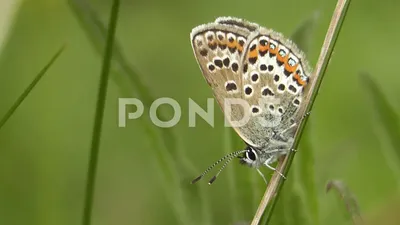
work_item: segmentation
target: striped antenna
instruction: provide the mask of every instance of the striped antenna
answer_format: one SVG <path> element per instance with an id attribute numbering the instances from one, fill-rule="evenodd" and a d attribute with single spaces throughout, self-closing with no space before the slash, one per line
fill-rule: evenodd
<path id="1" fill-rule="evenodd" d="M 226 155 L 220 159 L 216 161 L 213 165 L 209 166 L 202 174 L 193 180 L 192 181 L 191 183 L 193 184 L 200 180 L 205 175 L 209 172 L 217 165 L 223 161 L 227 159 L 229 159 L 224 164 L 216 175 L 210 180 L 209 184 L 212 184 L 215 180 L 219 174 L 231 160 L 241 154 L 246 152 L 248 150 L 238 150 L 240 151 L 233 152 Z"/>

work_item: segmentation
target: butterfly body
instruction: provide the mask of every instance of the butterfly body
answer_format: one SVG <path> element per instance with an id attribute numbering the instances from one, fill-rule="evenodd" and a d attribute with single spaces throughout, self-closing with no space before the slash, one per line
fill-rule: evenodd
<path id="1" fill-rule="evenodd" d="M 303 115 L 300 114 L 304 99 L 309 90 L 309 77 L 311 72 L 303 53 L 289 40 L 285 38 L 279 33 L 242 19 L 227 17 L 219 17 L 215 22 L 199 26 L 193 29 L 190 35 L 193 51 L 205 79 L 212 89 L 215 98 L 221 107 L 229 124 L 234 124 L 246 118 L 245 122 L 233 127 L 247 145 L 246 149 L 232 153 L 220 171 L 224 168 L 231 158 L 243 153 L 240 162 L 254 168 L 258 168 L 263 165 L 269 167 L 278 157 L 287 153 L 290 149 L 298 123 Z"/>

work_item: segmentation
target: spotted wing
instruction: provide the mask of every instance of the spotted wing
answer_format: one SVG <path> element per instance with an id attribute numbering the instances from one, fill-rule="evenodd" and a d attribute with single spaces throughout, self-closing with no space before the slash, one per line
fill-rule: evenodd
<path id="1" fill-rule="evenodd" d="M 202 72 L 207 82 L 212 88 L 215 98 L 224 112 L 226 117 L 236 121 L 240 120 L 243 116 L 243 109 L 237 105 L 233 105 L 231 109 L 231 114 L 227 116 L 228 112 L 224 110 L 224 103 L 226 99 L 240 99 L 242 95 L 242 66 L 240 63 L 243 53 L 244 48 L 246 47 L 247 39 L 251 32 L 243 20 L 227 17 L 222 17 L 217 19 L 215 23 L 208 24 L 199 26 L 193 29 L 191 33 L 191 40 L 194 53 Z M 247 142 L 246 137 L 235 128 L 238 134 Z"/>
<path id="2" fill-rule="evenodd" d="M 249 102 L 250 106 L 251 116 L 249 121 L 246 125 L 239 128 L 241 133 L 245 133 L 252 143 L 256 146 L 264 147 L 272 136 L 283 131 L 300 119 L 299 110 L 302 105 L 303 98 L 309 90 L 308 86 L 310 71 L 309 67 L 301 51 L 290 41 L 277 32 L 264 28 L 260 28 L 259 32 L 253 33 L 248 37 L 248 44 L 245 49 L 241 61 L 243 66 L 242 83 L 244 90 L 241 97 Z"/>

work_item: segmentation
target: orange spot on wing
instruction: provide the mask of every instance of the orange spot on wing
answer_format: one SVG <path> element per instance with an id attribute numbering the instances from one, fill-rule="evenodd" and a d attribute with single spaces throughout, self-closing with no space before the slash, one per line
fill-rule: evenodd
<path id="1" fill-rule="evenodd" d="M 278 52 L 277 57 L 277 58 L 280 62 L 284 62 L 286 64 L 288 59 L 288 55 L 287 53 L 285 57 L 282 57 Z"/>
<path id="2" fill-rule="evenodd" d="M 307 82 L 301 79 L 298 79 L 298 83 L 303 86 L 304 86 L 308 83 Z"/>
<path id="3" fill-rule="evenodd" d="M 285 69 L 290 72 L 291 72 L 291 73 L 295 71 L 298 66 L 298 63 L 293 66 L 291 66 L 289 65 L 287 60 L 286 59 L 284 66 L 285 64 Z"/>
<path id="4" fill-rule="evenodd" d="M 251 51 L 250 52 L 248 57 L 250 58 L 254 58 L 258 56 L 257 50 L 255 49 Z"/>
<path id="5" fill-rule="evenodd" d="M 258 45 L 259 51 L 264 52 L 268 50 L 268 45 L 266 46 L 259 45 L 259 47 Z"/>
<path id="6" fill-rule="evenodd" d="M 226 40 L 219 40 L 218 38 L 218 43 L 221 44 L 226 44 Z"/>
<path id="7" fill-rule="evenodd" d="M 236 41 L 232 41 L 234 42 L 228 42 L 227 44 L 229 48 L 234 48 L 238 45 Z"/>
<path id="8" fill-rule="evenodd" d="M 305 86 L 307 83 L 307 81 L 301 79 L 301 76 L 299 74 L 295 73 L 293 76 L 296 80 L 298 84 L 303 85 L 301 86 Z"/>
<path id="9" fill-rule="evenodd" d="M 238 51 L 242 52 L 243 50 L 243 48 L 237 41 L 236 46 L 238 50 Z"/>
<path id="10" fill-rule="evenodd" d="M 278 48 L 276 45 L 275 49 L 271 49 L 269 46 L 268 48 L 270 52 L 270 53 L 275 54 L 277 54 L 278 50 Z"/>

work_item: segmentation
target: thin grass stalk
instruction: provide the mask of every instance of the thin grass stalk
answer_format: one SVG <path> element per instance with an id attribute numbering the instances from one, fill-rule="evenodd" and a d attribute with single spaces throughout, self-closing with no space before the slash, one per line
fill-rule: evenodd
<path id="1" fill-rule="evenodd" d="M 382 131 L 376 134 L 383 133 L 387 136 L 386 137 L 380 138 L 381 142 L 387 141 L 392 145 L 385 148 L 380 151 L 386 160 L 387 164 L 391 169 L 395 177 L 400 177 L 400 131 L 399 127 L 400 123 L 399 116 L 398 112 L 392 107 L 389 100 L 385 96 L 381 88 L 377 84 L 377 83 L 370 74 L 366 72 L 362 72 L 360 75 L 360 80 L 363 84 L 362 86 L 365 88 L 368 95 L 366 95 L 368 102 L 373 106 L 375 119 L 373 120 L 376 124 L 378 129 L 382 129 Z M 400 189 L 400 180 L 396 178 L 397 182 L 397 188 Z"/>
<path id="2" fill-rule="evenodd" d="M 228 171 L 226 171 L 228 175 L 228 187 L 230 194 L 231 209 L 232 215 L 232 220 L 237 222 L 241 211 L 239 208 L 240 205 L 238 201 L 238 195 L 236 185 L 236 178 L 233 167 L 232 167 L 225 169 Z M 229 154 L 232 151 L 233 147 L 232 130 L 230 129 L 224 128 L 224 150 L 225 154 Z"/>
<path id="3" fill-rule="evenodd" d="M 347 212 L 350 214 L 353 225 L 363 225 L 364 223 L 363 219 L 361 215 L 357 200 L 347 187 L 342 181 L 338 180 L 332 180 L 327 183 L 326 188 L 326 192 L 328 193 L 331 189 L 336 190 L 339 195 L 339 196 L 345 205 Z"/>
<path id="4" fill-rule="evenodd" d="M 111 66 L 112 54 L 115 33 L 117 25 L 120 0 L 114 0 L 112 5 L 106 44 L 105 51 L 103 59 L 102 68 L 99 85 L 99 89 L 98 94 L 96 107 L 95 118 L 92 135 L 92 139 L 87 176 L 85 196 L 84 209 L 82 220 L 82 225 L 90 225 L 92 216 L 93 200 L 95 189 L 95 185 L 99 151 L 103 117 L 104 117 L 104 111 L 110 70 Z"/>
<path id="5" fill-rule="evenodd" d="M 177 136 L 173 130 L 160 129 L 152 124 L 151 121 L 145 122 L 139 120 L 143 125 L 144 132 L 148 134 L 156 151 L 157 167 L 159 171 L 160 181 L 176 215 L 182 224 L 186 224 L 192 221 L 189 216 L 186 209 L 188 208 L 183 195 L 182 186 L 179 179 L 176 175 L 182 173 L 182 171 L 193 174 L 198 171 L 188 158 L 177 140 Z M 151 89 L 146 86 L 137 70 L 123 54 L 121 46 L 116 38 L 113 47 L 113 69 L 116 76 L 112 77 L 119 87 L 122 94 L 131 96 L 134 91 L 136 98 L 140 98 L 146 108 L 149 108 L 155 98 L 151 92 Z M 107 30 L 97 14 L 92 8 L 88 1 L 80 0 L 69 0 L 68 2 L 72 11 L 73 11 L 96 50 L 102 54 L 104 52 L 103 47 L 106 40 Z M 199 196 L 202 196 L 201 201 L 203 224 L 210 224 L 211 216 L 210 208 L 208 202 L 209 197 L 205 194 L 204 187 L 199 187 Z M 163 114 L 157 113 L 157 117 L 163 121 L 167 120 Z M 128 79 L 129 82 L 121 81 L 121 78 Z"/>
<path id="6" fill-rule="evenodd" d="M 50 60 L 45 67 L 41 68 L 43 69 L 38 73 L 34 79 L 21 95 L 18 98 L 12 106 L 3 117 L 0 121 L 0 129 L 4 126 L 9 119 L 14 113 L 33 89 L 46 73 L 48 70 L 54 63 L 59 57 L 64 50 L 65 49 L 65 45 L 63 45 L 54 55 Z"/>

